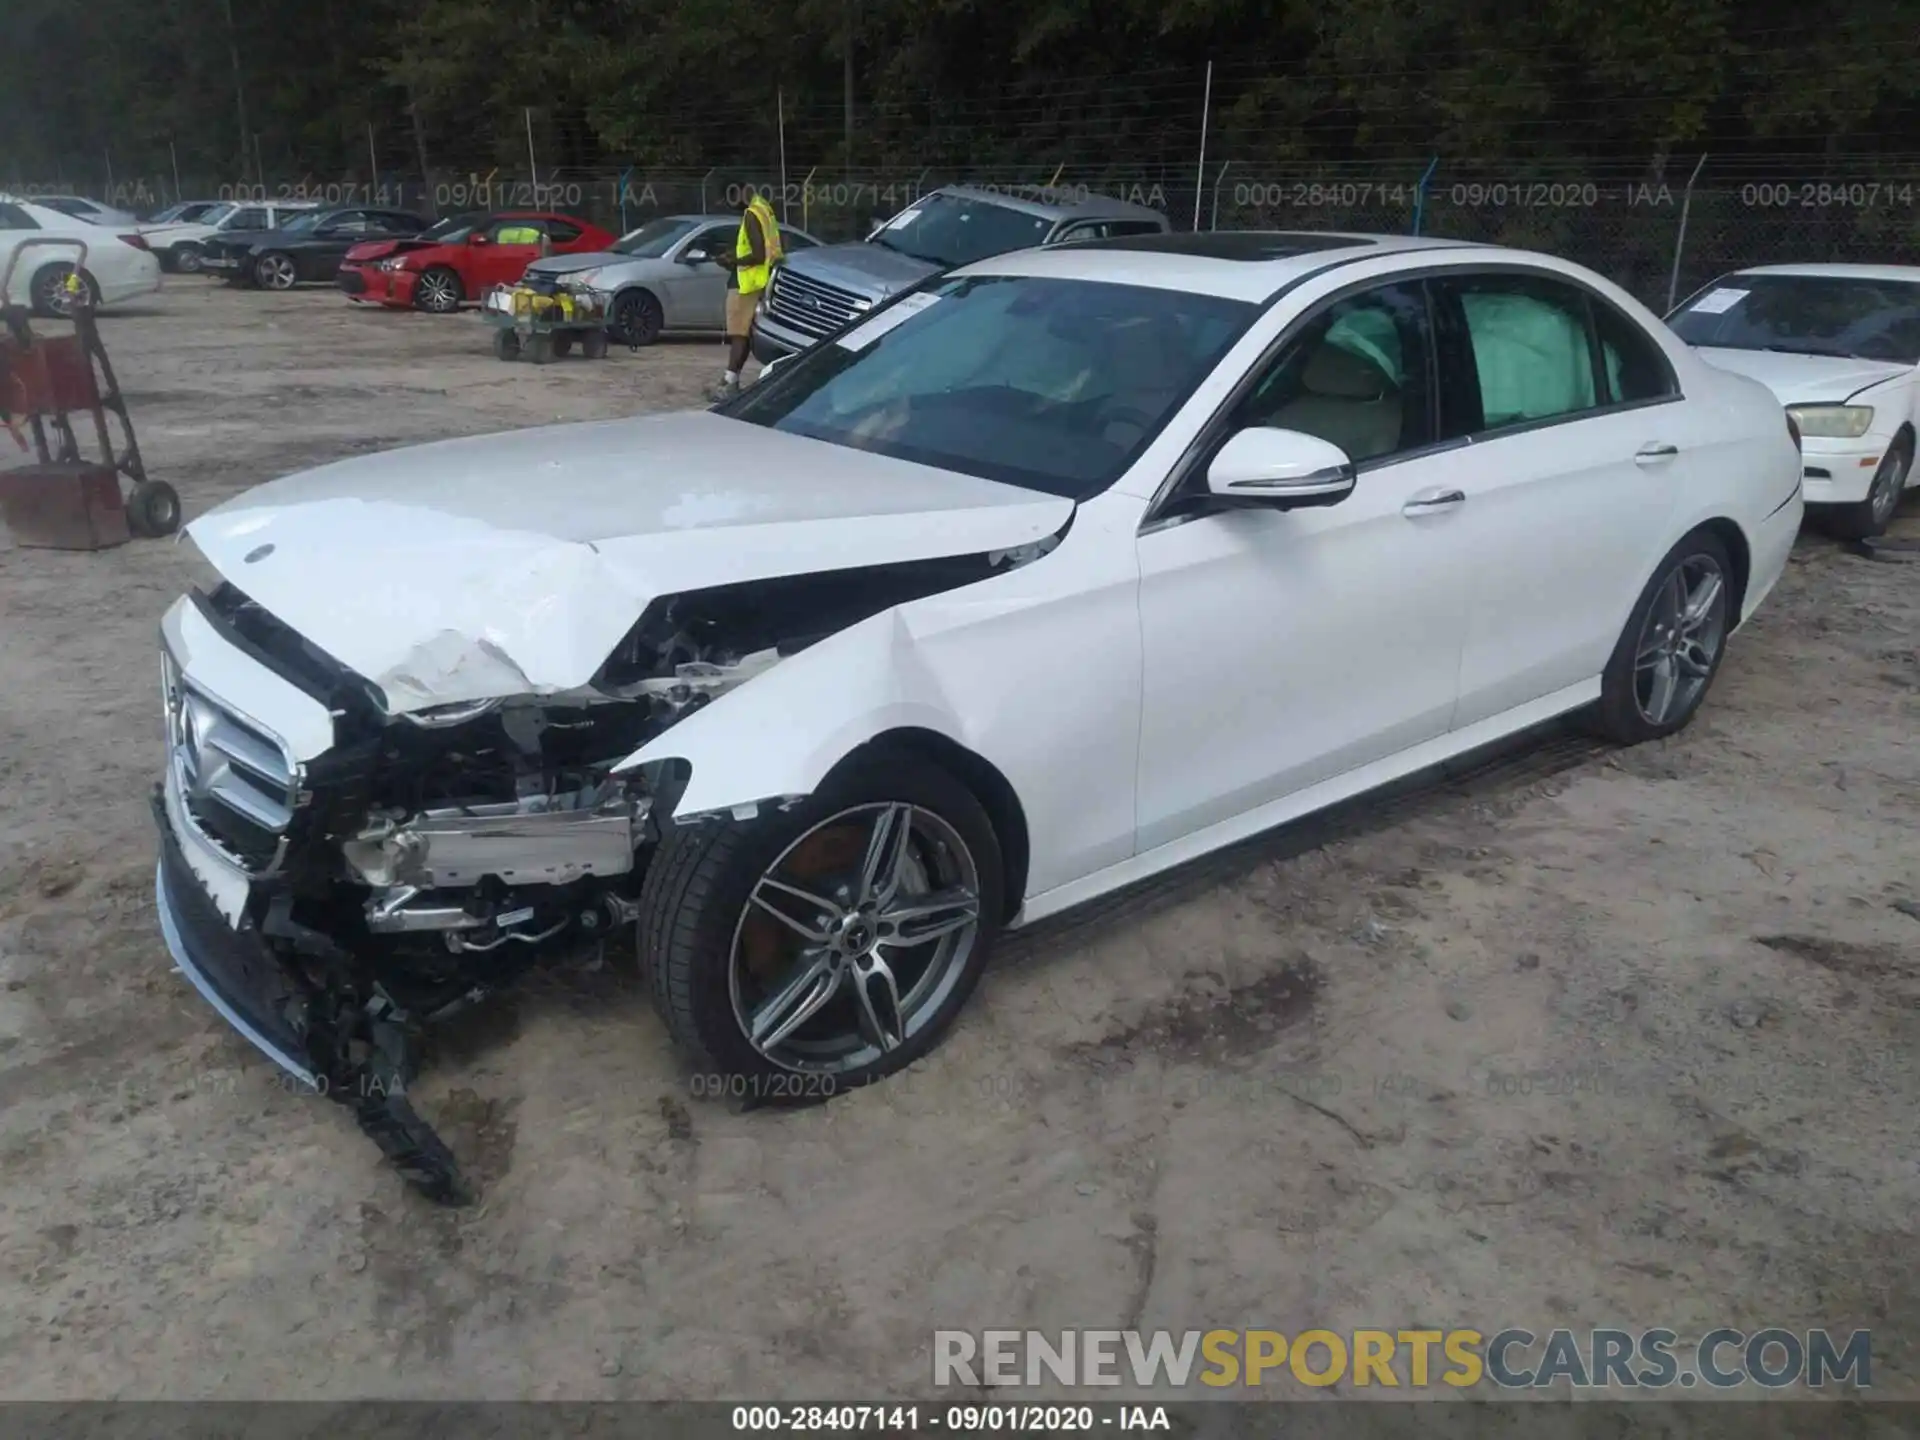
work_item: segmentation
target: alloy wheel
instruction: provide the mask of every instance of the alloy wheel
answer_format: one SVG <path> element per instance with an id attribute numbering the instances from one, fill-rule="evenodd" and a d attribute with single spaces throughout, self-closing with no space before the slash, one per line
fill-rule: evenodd
<path id="1" fill-rule="evenodd" d="M 1683 558 L 1662 581 L 1648 610 L 1635 651 L 1634 694 L 1640 714 L 1650 725 L 1665 726 L 1687 715 L 1699 701 L 1711 679 L 1727 632 L 1727 584 L 1720 563 L 1711 555 L 1697 553 Z"/>
<path id="2" fill-rule="evenodd" d="M 423 275 L 418 282 L 420 301 L 423 308 L 436 313 L 445 313 L 458 307 L 458 297 L 452 277 L 434 270 Z"/>
<path id="3" fill-rule="evenodd" d="M 297 273 L 293 262 L 289 257 L 281 255 L 269 255 L 261 259 L 256 266 L 256 276 L 263 287 L 274 290 L 287 290 L 293 288 L 297 280 Z"/>
<path id="4" fill-rule="evenodd" d="M 768 1061 L 786 1070 L 842 1075 L 861 1069 L 908 1042 L 935 1018 L 963 973 L 981 931 L 980 883 L 975 859 L 957 831 L 938 814 L 910 803 L 888 802 L 852 807 L 816 824 L 781 852 L 756 882 L 735 928 L 729 960 L 729 983 L 735 1019 L 753 1048 Z"/>

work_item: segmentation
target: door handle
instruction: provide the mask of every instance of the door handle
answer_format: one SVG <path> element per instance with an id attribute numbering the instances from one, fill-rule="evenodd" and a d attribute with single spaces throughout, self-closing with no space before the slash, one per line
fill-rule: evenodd
<path id="1" fill-rule="evenodd" d="M 1645 465 L 1664 462 L 1677 456 L 1679 452 L 1678 447 L 1672 444 L 1651 443 L 1642 447 L 1634 457 L 1637 464 Z"/>
<path id="2" fill-rule="evenodd" d="M 1441 512 L 1464 504 L 1467 497 L 1460 489 L 1446 490 L 1421 491 L 1403 505 L 1401 513 L 1408 516 L 1416 516 Z"/>

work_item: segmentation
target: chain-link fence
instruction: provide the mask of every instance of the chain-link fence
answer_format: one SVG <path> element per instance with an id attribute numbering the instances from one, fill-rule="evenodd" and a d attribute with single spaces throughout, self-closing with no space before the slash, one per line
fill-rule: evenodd
<path id="1" fill-rule="evenodd" d="M 328 205 L 379 204 L 434 217 L 470 211 L 524 208 L 565 212 L 622 233 L 662 214 L 735 213 L 750 186 L 770 194 L 785 222 L 828 242 L 861 237 L 876 223 L 938 186 L 965 182 L 1012 194 L 1125 200 L 1165 212 L 1177 230 L 1269 228 L 1423 234 L 1551 252 L 1605 274 L 1658 310 L 1726 271 L 1762 263 L 1845 261 L 1920 265 L 1920 175 L 1857 182 L 1791 176 L 1698 182 L 1596 180 L 1574 175 L 1512 180 L 1458 179 L 1443 159 L 1419 169 L 1292 173 L 1241 167 L 1231 158 L 1215 157 L 1195 169 L 941 168 L 824 174 L 819 168 L 642 171 L 634 167 L 442 173 L 427 179 L 397 175 L 290 178 L 246 185 L 152 176 L 118 180 L 107 202 L 147 213 L 175 199 L 305 199 Z M 19 187 L 26 192 L 78 189 L 53 182 Z"/>

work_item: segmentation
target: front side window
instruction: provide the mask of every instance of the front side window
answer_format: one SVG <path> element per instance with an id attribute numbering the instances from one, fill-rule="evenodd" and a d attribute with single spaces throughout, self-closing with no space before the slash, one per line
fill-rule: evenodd
<path id="1" fill-rule="evenodd" d="M 722 411 L 741 421 L 1081 500 L 1103 491 L 1131 465 L 1257 315 L 1255 305 L 1217 297 L 1093 281 L 1011 276 L 944 279 L 908 294 L 832 340 L 802 353 Z"/>
<path id="2" fill-rule="evenodd" d="M 491 237 L 495 243 L 503 245 L 537 245 L 543 234 L 541 222 L 526 218 L 506 218 L 494 224 Z"/>
<path id="3" fill-rule="evenodd" d="M 693 237 L 687 249 L 703 251 L 710 256 L 735 253 L 739 226 L 720 225 L 707 228 Z"/>
<path id="4" fill-rule="evenodd" d="M 244 207 L 235 211 L 227 220 L 223 228 L 238 231 L 256 231 L 268 228 L 267 213 L 263 207 Z"/>
<path id="5" fill-rule="evenodd" d="M 1547 278 L 1516 275 L 1454 276 L 1438 283 L 1440 290 L 1454 306 L 1468 348 L 1475 385 L 1457 387 L 1453 395 L 1458 403 L 1445 424 L 1448 438 L 1573 415 L 1595 408 L 1600 402 L 1585 292 Z"/>
<path id="6" fill-rule="evenodd" d="M 902 211 L 872 236 L 874 242 L 942 268 L 953 268 L 1045 242 L 1053 223 L 1048 218 L 1005 205 L 964 196 L 937 193 Z"/>
<path id="7" fill-rule="evenodd" d="M 1303 332 L 1287 343 L 1237 411 L 1232 429 L 1262 426 L 1305 432 L 1336 445 L 1357 463 L 1428 445 L 1435 437 L 1427 302 L 1424 287 L 1417 282 L 1367 291 L 1339 301 L 1310 321 Z"/>
<path id="8" fill-rule="evenodd" d="M 1683 341 L 1694 346 L 1832 356 L 1920 364 L 1920 282 L 1843 276 L 1761 273 L 1728 275 L 1685 303 L 1667 322 Z"/>

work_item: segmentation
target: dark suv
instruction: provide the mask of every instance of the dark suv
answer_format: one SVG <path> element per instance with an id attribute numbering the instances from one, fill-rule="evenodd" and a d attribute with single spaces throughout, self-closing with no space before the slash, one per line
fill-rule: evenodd
<path id="1" fill-rule="evenodd" d="M 1077 193 L 1039 192 L 1041 199 L 956 185 L 929 193 L 874 230 L 865 241 L 807 249 L 788 256 L 776 270 L 755 318 L 752 352 L 763 364 L 805 349 L 865 311 L 933 274 L 1000 254 L 1036 246 L 1166 232 L 1172 228 L 1164 214 L 1139 204 Z"/>

